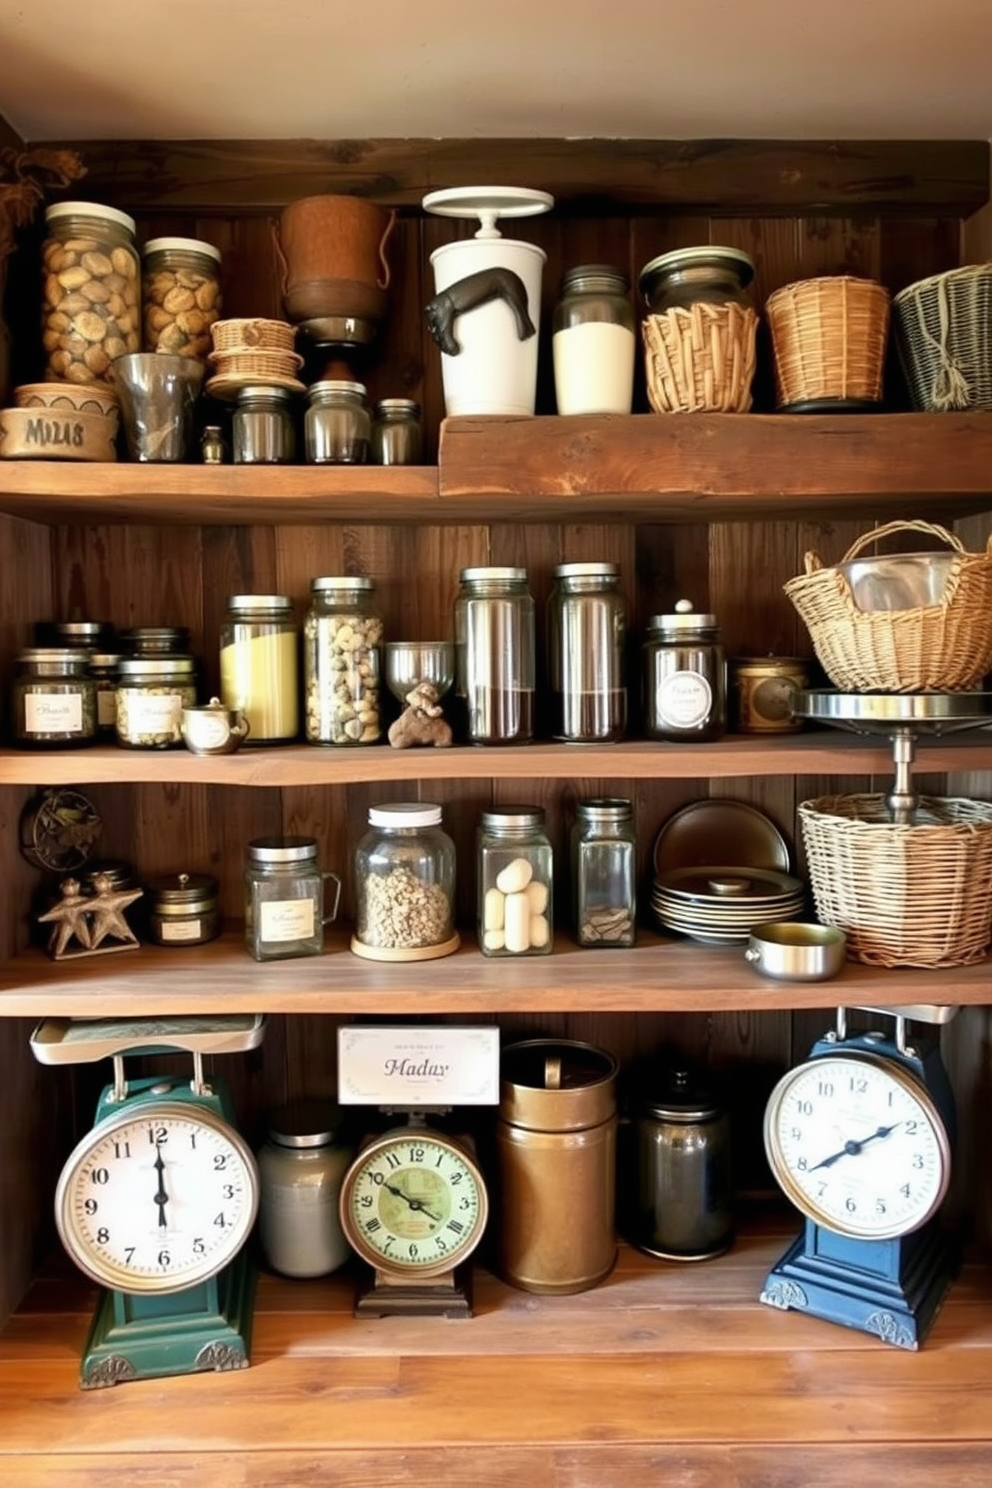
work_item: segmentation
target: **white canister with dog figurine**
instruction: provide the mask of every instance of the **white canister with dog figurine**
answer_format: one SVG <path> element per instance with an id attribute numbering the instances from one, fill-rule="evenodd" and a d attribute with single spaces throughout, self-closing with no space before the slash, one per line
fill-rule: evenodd
<path id="1" fill-rule="evenodd" d="M 535 412 L 542 273 L 547 254 L 535 244 L 503 238 L 495 224 L 499 218 L 534 216 L 548 211 L 554 203 L 548 192 L 510 187 L 464 187 L 432 192 L 422 199 L 425 210 L 445 217 L 478 217 L 481 224 L 475 237 L 442 245 L 431 254 L 436 294 L 426 309 L 429 328 L 440 350 L 446 415 L 531 415 Z"/>

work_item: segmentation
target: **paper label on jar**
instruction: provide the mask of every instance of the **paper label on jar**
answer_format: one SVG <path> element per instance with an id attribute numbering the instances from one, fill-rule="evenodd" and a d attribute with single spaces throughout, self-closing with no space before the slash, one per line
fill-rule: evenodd
<path id="1" fill-rule="evenodd" d="M 657 688 L 656 699 L 656 710 L 658 718 L 666 725 L 675 728 L 688 729 L 698 727 L 706 722 L 712 708 L 712 689 L 708 680 L 698 672 L 685 670 L 673 672 L 663 679 Z"/>
<path id="2" fill-rule="evenodd" d="M 183 920 L 177 920 L 161 919 L 159 926 L 160 939 L 163 943 L 195 941 L 201 939 L 201 920 L 197 918 Z"/>
<path id="3" fill-rule="evenodd" d="M 226 717 L 213 717 L 204 712 L 200 712 L 193 717 L 186 733 L 187 739 L 198 748 L 205 749 L 222 748 L 227 745 L 230 735 L 230 725 Z"/>
<path id="4" fill-rule="evenodd" d="M 99 727 L 113 727 L 116 722 L 116 691 L 112 688 L 97 690 L 97 719 Z"/>
<path id="5" fill-rule="evenodd" d="M 129 735 L 164 734 L 178 731 L 183 703 L 182 695 L 175 693 L 149 695 L 138 689 L 129 689 L 127 714 Z"/>
<path id="6" fill-rule="evenodd" d="M 315 933 L 315 906 L 311 898 L 263 903 L 260 907 L 259 918 L 261 938 L 264 943 L 280 943 L 312 938 Z"/>
<path id="7" fill-rule="evenodd" d="M 82 704 L 82 695 L 78 693 L 55 694 L 27 693 L 24 698 L 25 710 L 25 733 L 58 733 L 83 732 Z"/>

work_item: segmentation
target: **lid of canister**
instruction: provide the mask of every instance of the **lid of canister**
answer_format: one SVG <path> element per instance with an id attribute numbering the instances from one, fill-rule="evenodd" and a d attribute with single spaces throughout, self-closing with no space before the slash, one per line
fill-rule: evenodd
<path id="1" fill-rule="evenodd" d="M 374 589 L 374 579 L 362 576 L 323 576 L 313 578 L 310 585 L 311 593 L 333 590 L 340 590 L 358 592 L 370 591 Z"/>
<path id="2" fill-rule="evenodd" d="M 559 294 L 563 296 L 580 284 L 589 281 L 587 287 L 595 289 L 602 285 L 611 289 L 626 292 L 629 288 L 629 279 L 625 271 L 614 265 L 595 263 L 576 266 L 564 272 L 561 278 Z"/>
<path id="3" fill-rule="evenodd" d="M 368 822 L 373 826 L 408 828 L 436 826 L 442 822 L 442 806 L 435 804 L 417 802 L 393 803 L 369 807 Z"/>
<path id="4" fill-rule="evenodd" d="M 724 1108 L 712 1090 L 699 1075 L 680 1065 L 665 1071 L 660 1081 L 642 1088 L 633 1099 L 638 1113 L 658 1120 L 686 1123 L 713 1120 L 724 1114 Z"/>
<path id="5" fill-rule="evenodd" d="M 227 603 L 229 609 L 267 610 L 284 612 L 292 610 L 292 597 L 285 595 L 240 594 L 228 596 Z"/>
<path id="6" fill-rule="evenodd" d="M 612 562 L 599 561 L 589 562 L 567 562 L 556 565 L 553 571 L 554 578 L 593 577 L 616 577 L 620 571 L 618 565 Z"/>
<path id="7" fill-rule="evenodd" d="M 90 668 L 107 670 L 116 669 L 123 658 L 121 653 L 88 652 L 88 659 Z"/>
<path id="8" fill-rule="evenodd" d="M 613 1117 L 616 1107 L 616 1080 L 619 1063 L 610 1052 L 579 1040 L 538 1038 L 512 1044 L 502 1049 L 500 1067 L 500 1114 L 510 1124 L 532 1130 L 561 1131 L 589 1128 Z"/>
<path id="9" fill-rule="evenodd" d="M 681 599 L 675 604 L 675 613 L 653 615 L 648 620 L 647 625 L 648 631 L 695 631 L 716 628 L 716 617 L 713 613 L 695 612 L 691 600 Z"/>
<path id="10" fill-rule="evenodd" d="M 84 887 L 92 889 L 94 879 L 101 875 L 110 879 L 112 889 L 117 890 L 131 888 L 135 883 L 134 869 L 131 864 L 124 860 L 114 859 L 104 859 L 89 863 L 79 876 Z"/>
<path id="11" fill-rule="evenodd" d="M 483 827 L 504 828 L 543 827 L 545 819 L 545 808 L 517 805 L 486 809 L 481 813 L 480 822 Z"/>
<path id="12" fill-rule="evenodd" d="M 115 208 L 89 202 L 73 201 L 54 204 L 46 208 L 45 219 L 47 224 L 67 217 L 76 216 L 98 217 L 115 223 L 123 227 L 133 235 L 136 229 L 135 220 L 127 214 Z"/>
<path id="13" fill-rule="evenodd" d="M 273 835 L 253 839 L 248 843 L 247 852 L 249 861 L 266 864 L 281 863 L 299 863 L 315 860 L 318 855 L 318 846 L 316 838 L 296 835 Z"/>
<path id="14" fill-rule="evenodd" d="M 633 802 L 626 798 L 602 797 L 580 799 L 576 804 L 576 812 L 579 819 L 591 822 L 616 822 L 629 820 L 633 814 Z"/>
<path id="15" fill-rule="evenodd" d="M 126 657 L 121 659 L 118 665 L 118 671 L 121 678 L 140 676 L 149 676 L 167 679 L 191 677 L 195 670 L 195 660 L 192 656 L 173 655 Z"/>
<path id="16" fill-rule="evenodd" d="M 315 1098 L 300 1098 L 286 1103 L 272 1110 L 267 1116 L 269 1139 L 281 1146 L 296 1148 L 309 1148 L 325 1146 L 333 1142 L 345 1123 L 346 1117 L 340 1106 L 330 1100 Z"/>
<path id="17" fill-rule="evenodd" d="M 150 896 L 163 904 L 190 907 L 193 902 L 216 897 L 218 892 L 218 878 L 212 874 L 179 872 L 155 877 L 148 880 L 145 886 Z"/>
<path id="18" fill-rule="evenodd" d="M 180 650 L 189 643 L 189 628 L 184 626 L 140 626 L 124 630 L 120 637 L 121 641 L 133 650 L 139 650 L 144 647 L 155 651 Z"/>
<path id="19" fill-rule="evenodd" d="M 42 645 L 52 644 L 79 647 L 95 647 L 101 640 L 105 641 L 113 635 L 114 627 L 109 621 L 43 621 L 35 623 L 35 636 L 38 643 Z"/>
<path id="20" fill-rule="evenodd" d="M 479 566 L 466 568 L 460 571 L 460 582 L 469 583 L 486 580 L 501 580 L 524 581 L 527 577 L 527 570 L 522 567 L 500 566 Z"/>
<path id="21" fill-rule="evenodd" d="M 221 251 L 206 241 L 189 238 L 164 236 L 147 241 L 142 251 L 145 257 L 161 251 L 179 251 L 200 253 L 213 259 L 219 264 L 221 260 Z"/>
<path id="22" fill-rule="evenodd" d="M 25 663 L 60 665 L 80 667 L 89 666 L 91 653 L 80 647 L 28 647 L 18 652 L 18 660 Z"/>
<path id="23" fill-rule="evenodd" d="M 313 401 L 330 394 L 343 393 L 360 396 L 364 401 L 366 394 L 366 386 L 360 382 L 340 379 L 324 379 L 311 384 L 308 390 L 308 397 Z"/>
<path id="24" fill-rule="evenodd" d="M 421 413 L 421 405 L 417 400 L 408 398 L 394 397 L 379 399 L 374 406 L 374 413 L 376 417 L 384 416 L 390 414 L 402 414 L 414 417 L 419 417 Z"/>
<path id="25" fill-rule="evenodd" d="M 638 282 L 642 295 L 651 279 L 682 272 L 687 269 L 700 267 L 731 268 L 737 276 L 743 288 L 754 278 L 755 268 L 752 258 L 744 251 L 736 248 L 714 245 L 701 245 L 671 250 L 652 259 L 640 271 Z"/>
<path id="26" fill-rule="evenodd" d="M 253 384 L 243 386 L 237 389 L 236 400 L 236 408 L 241 409 L 256 404 L 272 403 L 289 405 L 292 397 L 292 391 L 287 388 L 270 384 Z"/>

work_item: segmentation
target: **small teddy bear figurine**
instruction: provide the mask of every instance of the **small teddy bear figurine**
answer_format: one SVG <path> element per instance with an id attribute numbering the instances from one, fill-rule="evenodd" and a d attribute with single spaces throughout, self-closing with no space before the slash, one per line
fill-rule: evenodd
<path id="1" fill-rule="evenodd" d="M 452 732 L 450 726 L 443 717 L 443 711 L 439 704 L 437 690 L 433 683 L 426 681 L 419 683 L 406 694 L 404 700 L 408 706 L 388 730 L 388 740 L 393 747 L 403 748 L 421 745 L 432 745 L 438 747 L 449 747 L 452 743 Z"/>

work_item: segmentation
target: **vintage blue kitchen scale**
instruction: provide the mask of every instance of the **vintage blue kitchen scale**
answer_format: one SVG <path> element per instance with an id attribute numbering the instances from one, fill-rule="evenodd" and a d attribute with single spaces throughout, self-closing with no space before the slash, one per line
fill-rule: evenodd
<path id="1" fill-rule="evenodd" d="M 257 1213 L 259 1184 L 253 1153 L 233 1125 L 230 1101 L 221 1082 L 204 1076 L 203 1056 L 245 1052 L 261 1043 L 265 1027 L 262 1015 L 217 1017 L 103 1020 L 45 1020 L 31 1034 L 32 1052 L 45 1064 L 90 1063 L 111 1057 L 114 1075 L 99 1097 L 93 1128 L 80 1140 L 63 1166 L 55 1197 L 55 1223 L 68 1254 L 86 1275 L 104 1288 L 82 1354 L 81 1385 L 88 1389 L 136 1379 L 245 1367 L 248 1363 L 254 1272 L 244 1247 Z M 163 1073 L 125 1079 L 124 1056 L 162 1056 L 180 1051 L 192 1055 L 192 1079 Z"/>

